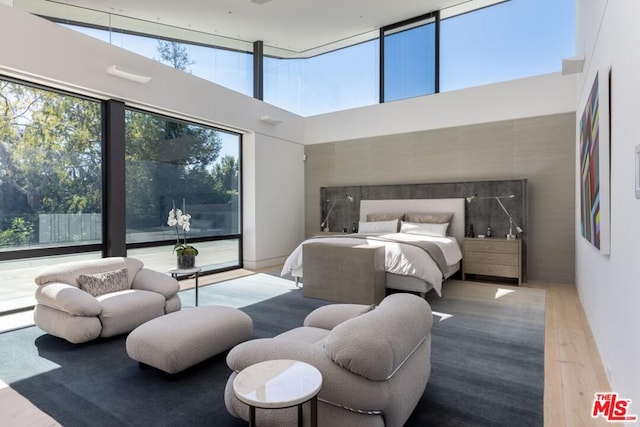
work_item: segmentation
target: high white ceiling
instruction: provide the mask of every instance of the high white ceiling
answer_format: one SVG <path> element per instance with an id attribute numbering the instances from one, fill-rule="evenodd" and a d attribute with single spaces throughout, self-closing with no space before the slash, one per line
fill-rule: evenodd
<path id="1" fill-rule="evenodd" d="M 219 36 L 251 42 L 262 40 L 266 46 L 287 50 L 298 54 L 316 50 L 327 45 L 377 30 L 381 27 L 428 13 L 435 10 L 441 10 L 456 5 L 466 6 L 487 3 L 487 0 L 179 0 L 77 0 L 43 1 L 31 0 L 32 5 L 36 3 L 78 6 L 84 8 L 212 34 Z"/>

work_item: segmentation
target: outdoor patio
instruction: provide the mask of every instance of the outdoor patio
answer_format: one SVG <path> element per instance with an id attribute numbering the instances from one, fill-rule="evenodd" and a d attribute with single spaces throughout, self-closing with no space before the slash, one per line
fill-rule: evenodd
<path id="1" fill-rule="evenodd" d="M 50 257 L 34 258 L 0 262 L 0 315 L 4 312 L 12 312 L 28 307 L 32 307 L 35 303 L 34 293 L 35 287 L 34 277 L 43 269 L 50 265 L 66 262 L 88 259 L 94 259 L 102 256 L 99 252 Z M 222 240 L 224 241 L 205 242 L 196 244 L 200 252 L 195 263 L 204 270 L 211 270 L 236 266 L 238 262 L 239 249 L 237 240 Z M 147 268 L 164 272 L 176 267 L 176 257 L 171 247 L 158 247 L 130 250 L 128 256 L 140 259 Z M 181 288 L 192 286 L 193 280 L 181 280 Z M 207 283 L 207 276 L 200 276 L 200 285 Z"/>

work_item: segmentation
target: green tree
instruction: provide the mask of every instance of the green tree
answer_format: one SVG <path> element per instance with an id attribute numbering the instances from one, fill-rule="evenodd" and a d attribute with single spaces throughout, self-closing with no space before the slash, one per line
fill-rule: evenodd
<path id="1" fill-rule="evenodd" d="M 188 52 L 186 46 L 182 43 L 172 41 L 158 40 L 157 45 L 157 50 L 160 56 L 159 61 L 167 64 L 181 71 L 190 72 L 189 67 L 196 63 L 189 58 Z"/>
<path id="2" fill-rule="evenodd" d="M 24 219 L 16 216 L 11 222 L 10 228 L 0 231 L 0 247 L 6 247 L 28 245 L 31 241 L 33 237 L 33 226 Z"/>
<path id="3" fill-rule="evenodd" d="M 43 90 L 12 82 L 0 80 L 0 244 L 4 246 L 18 246 L 25 245 L 38 234 L 37 229 L 39 225 L 38 215 L 45 213 L 67 213 L 100 212 L 102 206 L 101 139 L 101 103 Z"/>
<path id="4" fill-rule="evenodd" d="M 214 185 L 215 193 L 220 197 L 219 202 L 225 203 L 229 203 L 234 195 L 238 195 L 238 185 L 239 181 L 238 176 L 239 171 L 237 159 L 233 156 L 227 155 L 220 159 L 220 163 L 216 163 L 213 173 Z"/>
<path id="5" fill-rule="evenodd" d="M 99 103 L 45 91 L 10 82 L 0 81 L 0 187 L 10 187 L 23 195 L 31 213 L 51 212 L 80 213 L 84 211 L 97 212 L 101 211 L 101 116 Z"/>
<path id="6" fill-rule="evenodd" d="M 125 136 L 126 142 L 127 224 L 131 226 L 147 226 L 151 224 L 165 224 L 164 214 L 170 209 L 172 201 L 186 198 L 191 203 L 205 203 L 197 194 L 209 194 L 214 189 L 212 177 L 209 170 L 219 155 L 222 143 L 218 132 L 212 128 L 170 120 L 151 114 L 128 110 L 126 116 Z"/>

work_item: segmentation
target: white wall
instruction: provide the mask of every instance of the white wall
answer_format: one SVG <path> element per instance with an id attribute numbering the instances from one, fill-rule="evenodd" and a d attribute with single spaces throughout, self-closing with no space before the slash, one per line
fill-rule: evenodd
<path id="1" fill-rule="evenodd" d="M 403 100 L 310 117 L 305 120 L 305 143 L 310 144 L 339 141 L 471 125 L 565 113 L 575 111 L 575 76 L 563 76 L 558 73 L 539 76 Z"/>
<path id="2" fill-rule="evenodd" d="M 10 7 L 0 4 L 0 73 L 104 99 L 112 98 L 155 111 L 172 114 L 224 127 L 247 134 L 247 144 L 255 149 L 245 152 L 243 170 L 254 178 L 243 183 L 245 207 L 255 214 L 244 218 L 245 247 L 252 252 L 245 257 L 255 264 L 262 264 L 266 261 L 279 259 L 287 255 L 304 236 L 303 226 L 297 226 L 291 218 L 304 218 L 303 168 L 296 163 L 292 167 L 292 159 L 299 159 L 303 150 L 303 119 L 294 114 L 161 64 Z M 106 74 L 106 68 L 114 64 L 126 71 L 153 77 L 148 84 L 139 84 Z M 287 221 L 264 225 L 274 212 L 281 212 Z M 284 121 L 276 126 L 263 122 L 259 118 L 265 114 Z M 279 236 L 281 244 L 273 244 L 273 236 Z"/>
<path id="3" fill-rule="evenodd" d="M 256 269 L 284 263 L 286 257 L 300 242 L 304 236 L 304 201 L 298 196 L 304 193 L 304 164 L 303 160 L 304 146 L 297 144 L 293 144 L 271 137 L 263 137 L 259 144 L 251 136 L 243 140 L 243 157 L 250 159 L 251 164 L 243 175 L 244 179 L 243 188 L 246 202 L 244 210 L 245 231 L 244 263 L 247 268 Z"/>
<path id="4" fill-rule="evenodd" d="M 579 77 L 576 114 L 578 124 L 595 75 L 600 67 L 610 65 L 612 71 L 611 100 L 611 256 L 602 256 L 580 236 L 580 230 L 576 227 L 576 280 L 579 294 L 609 378 L 612 391 L 620 393 L 622 398 L 632 399 L 631 412 L 640 416 L 640 342 L 638 331 L 640 324 L 640 201 L 634 198 L 635 168 L 634 148 L 640 141 L 637 130 L 640 111 L 640 55 L 638 54 L 640 3 L 632 0 L 579 0 L 577 4 L 577 26 L 579 35 L 577 53 L 585 55 L 585 69 Z M 576 207 L 579 202 L 579 168 L 576 166 Z M 579 209 L 576 209 L 576 225 L 580 224 Z M 579 149 L 579 132 L 577 132 L 576 153 Z"/>

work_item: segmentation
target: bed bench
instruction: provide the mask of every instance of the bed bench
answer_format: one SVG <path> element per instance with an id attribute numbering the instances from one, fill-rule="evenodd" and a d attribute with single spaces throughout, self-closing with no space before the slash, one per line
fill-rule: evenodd
<path id="1" fill-rule="evenodd" d="M 364 304 L 377 304 L 385 297 L 386 291 L 385 268 L 385 248 L 380 246 L 361 244 L 356 245 L 348 244 L 313 242 L 304 245 L 303 250 L 304 276 L 303 296 L 322 299 L 343 303 Z"/>

